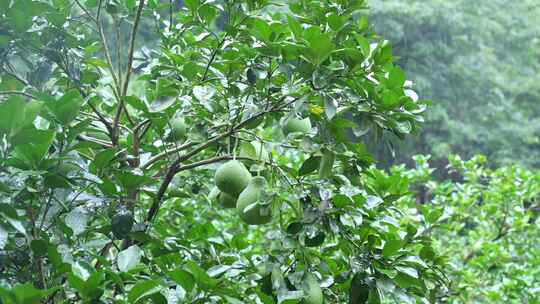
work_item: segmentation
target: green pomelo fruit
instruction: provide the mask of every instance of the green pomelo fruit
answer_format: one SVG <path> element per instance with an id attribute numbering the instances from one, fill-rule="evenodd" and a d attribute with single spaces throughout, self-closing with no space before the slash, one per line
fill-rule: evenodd
<path id="1" fill-rule="evenodd" d="M 305 275 L 303 284 L 304 292 L 304 304 L 323 304 L 323 295 L 322 290 L 317 280 L 314 275 L 309 273 Z"/>
<path id="2" fill-rule="evenodd" d="M 290 118 L 285 121 L 283 128 L 283 131 L 285 135 L 287 135 L 293 133 L 299 133 L 303 134 L 307 133 L 311 131 L 311 123 L 309 119 L 309 118 L 302 119 L 294 118 Z"/>
<path id="3" fill-rule="evenodd" d="M 131 230 L 133 226 L 134 222 L 133 216 L 131 212 L 126 210 L 122 210 L 117 213 L 113 216 L 111 221 L 112 231 L 113 235 L 118 239 L 123 239 L 127 237 Z"/>
<path id="4" fill-rule="evenodd" d="M 247 223 L 251 225 L 256 225 L 265 224 L 271 221 L 272 217 L 271 214 L 267 214 L 263 215 L 261 212 L 263 207 L 262 203 L 262 193 L 266 184 L 266 178 L 258 176 L 251 179 L 247 187 L 240 194 L 237 201 L 237 208 L 239 212 L 241 218 Z"/>
<path id="5" fill-rule="evenodd" d="M 170 131 L 169 139 L 173 141 L 179 141 L 185 139 L 187 134 L 187 129 L 188 129 L 184 119 L 182 118 L 172 118 L 169 123 L 171 128 L 171 133 Z"/>
<path id="6" fill-rule="evenodd" d="M 224 192 L 222 192 L 216 187 L 214 187 L 211 191 L 208 196 L 209 199 L 214 202 L 218 202 L 222 207 L 227 208 L 235 208 L 236 206 L 236 197 L 233 196 Z"/>
<path id="7" fill-rule="evenodd" d="M 219 167 L 215 174 L 215 181 L 216 185 L 221 191 L 236 197 L 246 188 L 251 178 L 251 174 L 242 163 L 236 160 L 231 160 L 224 164 Z"/>
<path id="8" fill-rule="evenodd" d="M 224 192 L 220 192 L 218 196 L 219 203 L 220 203 L 222 207 L 227 208 L 235 208 L 236 206 L 237 199 L 233 196 Z"/>
<path id="9" fill-rule="evenodd" d="M 129 146 L 128 145 L 128 141 L 126 137 L 121 137 L 118 141 L 119 145 L 123 147 Z"/>

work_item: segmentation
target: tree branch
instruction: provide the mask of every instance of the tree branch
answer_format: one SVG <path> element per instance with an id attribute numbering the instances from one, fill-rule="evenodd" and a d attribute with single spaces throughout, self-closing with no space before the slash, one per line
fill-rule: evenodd
<path id="1" fill-rule="evenodd" d="M 83 6 L 79 1 L 80 0 L 74 0 L 75 2 L 83 11 L 94 23 L 98 23 L 98 22 L 91 14 L 86 7 Z"/>
<path id="2" fill-rule="evenodd" d="M 96 24 L 102 45 L 104 49 L 105 55 L 107 62 L 109 71 L 111 74 L 116 89 L 119 93 L 119 89 L 120 83 L 119 85 L 118 79 L 114 70 L 110 53 L 105 35 L 103 29 L 100 16 L 101 16 L 101 9 L 103 0 L 100 0 L 98 6 L 98 10 L 97 15 L 95 19 Z"/>
<path id="3" fill-rule="evenodd" d="M 150 159 L 145 163 L 141 166 L 141 169 L 147 169 L 151 167 L 154 163 L 170 155 L 186 149 L 191 147 L 198 143 L 195 142 L 188 142 L 171 150 L 167 150 L 158 154 Z"/>
<path id="4" fill-rule="evenodd" d="M 0 95 L 21 95 L 31 99 L 37 99 L 36 97 L 31 94 L 25 92 L 19 91 L 0 91 Z"/>
<path id="5" fill-rule="evenodd" d="M 120 98 L 119 102 L 119 106 L 116 113 L 114 121 L 115 130 L 117 130 L 120 118 L 122 111 L 126 111 L 126 115 L 130 115 L 124 105 L 124 99 L 123 99 L 126 95 L 129 84 L 131 73 L 134 56 L 135 43 L 138 26 L 141 18 L 142 11 L 144 7 L 144 0 L 140 0 L 133 26 L 130 36 L 130 42 L 128 54 L 128 59 L 125 78 L 120 92 L 119 91 Z"/>

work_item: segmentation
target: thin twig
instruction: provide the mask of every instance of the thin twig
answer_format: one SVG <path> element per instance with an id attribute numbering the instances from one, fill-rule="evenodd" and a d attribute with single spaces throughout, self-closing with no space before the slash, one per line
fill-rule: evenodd
<path id="1" fill-rule="evenodd" d="M 31 99 L 37 99 L 36 97 L 31 94 L 25 92 L 19 91 L 0 91 L 0 95 L 21 95 Z"/>
<path id="2" fill-rule="evenodd" d="M 173 149 L 169 150 L 167 150 L 158 154 L 150 159 L 145 163 L 141 166 L 141 169 L 147 169 L 150 167 L 156 162 L 168 156 L 169 155 L 182 151 L 193 146 L 197 144 L 197 142 L 186 142 L 186 143 Z"/>
<path id="3" fill-rule="evenodd" d="M 124 97 L 126 96 L 131 74 L 135 46 L 135 42 L 137 31 L 141 16 L 144 5 L 144 0 L 140 0 L 133 26 L 130 36 L 130 41 L 128 55 L 128 60 L 126 68 L 126 73 L 124 81 L 122 85 L 121 91 L 119 91 L 119 104 L 114 120 L 114 129 L 118 131 L 118 127 L 122 111 L 126 112 L 126 115 L 129 116 L 127 109 L 124 104 Z"/>
<path id="4" fill-rule="evenodd" d="M 125 80 L 123 84 L 122 92 L 122 96 L 126 96 L 125 95 L 127 91 L 130 79 L 131 72 L 133 61 L 134 50 L 135 46 L 135 42 L 137 31 L 138 25 L 140 21 L 141 16 L 144 5 L 144 0 L 140 0 L 135 19 L 133 27 L 130 38 L 130 43 L 128 56 L 128 60 Z"/>
<path id="5" fill-rule="evenodd" d="M 102 46 L 103 46 L 108 66 L 109 72 L 110 72 L 113 79 L 114 85 L 117 91 L 119 92 L 120 88 L 120 84 L 118 81 L 117 75 L 114 71 L 112 60 L 105 35 L 103 29 L 100 16 L 101 16 L 101 12 L 102 4 L 103 0 L 100 0 L 98 6 L 98 10 L 97 15 L 95 19 Z"/>
<path id="6" fill-rule="evenodd" d="M 17 75 L 14 71 L 12 72 L 11 72 L 4 68 L 1 69 L 5 72 L 4 73 L 13 77 L 25 85 L 28 86 L 30 85 L 28 81 Z"/>
<path id="7" fill-rule="evenodd" d="M 97 23 L 97 21 L 95 17 L 91 15 L 91 14 L 86 7 L 83 6 L 79 1 L 80 0 L 74 0 L 75 2 L 81 9 L 93 22 Z"/>

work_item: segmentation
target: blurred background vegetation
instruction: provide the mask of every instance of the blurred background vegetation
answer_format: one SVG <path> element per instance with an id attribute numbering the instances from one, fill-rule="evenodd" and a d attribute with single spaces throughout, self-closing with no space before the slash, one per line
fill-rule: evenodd
<path id="1" fill-rule="evenodd" d="M 419 153 L 432 155 L 432 165 L 439 168 L 446 166 L 449 153 L 455 153 L 466 159 L 478 154 L 486 155 L 493 166 L 518 163 L 536 169 L 540 164 L 540 33 L 540 2 L 536 0 L 507 1 L 503 0 L 410 0 L 370 0 L 370 20 L 375 32 L 391 42 L 400 66 L 406 71 L 420 97 L 433 100 L 433 104 L 427 111 L 426 122 L 418 135 L 403 142 L 390 136 L 383 137 L 384 145 L 379 141 L 369 143 L 370 148 L 385 165 L 407 162 L 411 164 L 411 156 Z M 389 146 L 395 153 L 395 159 Z"/>

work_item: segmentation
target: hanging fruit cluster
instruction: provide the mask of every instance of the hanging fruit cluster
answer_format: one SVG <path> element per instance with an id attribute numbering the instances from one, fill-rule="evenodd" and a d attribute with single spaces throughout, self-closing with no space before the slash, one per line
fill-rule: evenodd
<path id="1" fill-rule="evenodd" d="M 225 208 L 236 208 L 242 220 L 251 225 L 257 225 L 269 223 L 272 218 L 269 206 L 265 200 L 266 179 L 261 176 L 253 177 L 243 163 L 237 160 L 230 160 L 218 168 L 214 177 L 216 186 L 209 195 L 210 199 L 215 200 Z"/>

